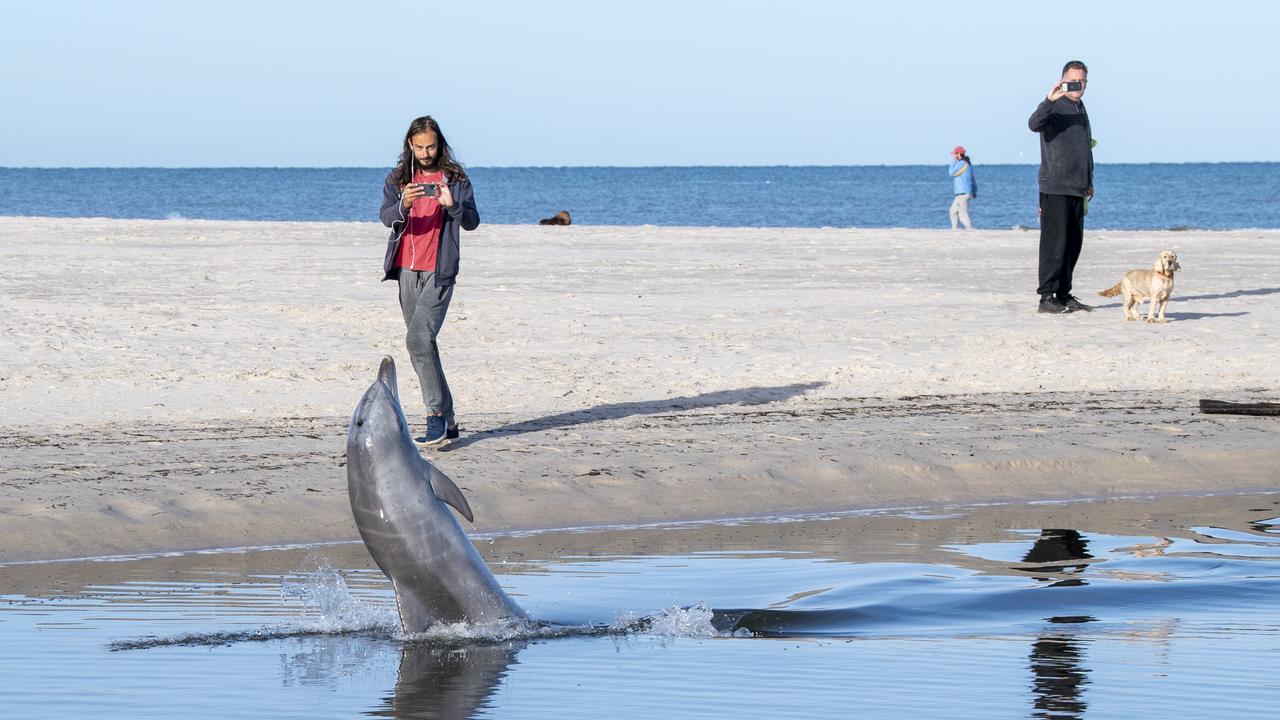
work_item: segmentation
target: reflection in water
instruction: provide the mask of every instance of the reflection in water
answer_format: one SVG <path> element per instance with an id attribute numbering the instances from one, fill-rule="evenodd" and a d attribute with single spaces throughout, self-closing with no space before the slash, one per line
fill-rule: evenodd
<path id="1" fill-rule="evenodd" d="M 1069 634 L 1049 633 L 1038 638 L 1033 644 L 1030 656 L 1030 666 L 1033 676 L 1034 718 L 1083 718 L 1086 707 L 1082 696 L 1084 687 L 1088 682 L 1088 670 L 1081 665 L 1083 642 Z M 1024 562 L 1036 564 L 1035 572 L 1066 573 L 1082 573 L 1089 564 L 1069 562 L 1094 558 L 1088 551 L 1088 541 L 1080 532 L 1069 529 L 1042 529 L 1040 536 L 1024 556 Z M 1092 622 L 1096 619 L 1088 616 L 1057 616 L 1048 619 L 1053 624 L 1076 624 Z M 1068 578 L 1049 583 L 1048 587 L 1082 586 L 1087 582 L 1079 578 Z M 1047 582 L 1055 579 L 1050 577 L 1036 577 Z"/>
<path id="2" fill-rule="evenodd" d="M 1033 674 L 1033 717 L 1044 718 L 1082 718 L 1086 709 L 1083 693 L 1084 686 L 1088 684 L 1088 670 L 1082 666 L 1083 641 L 1069 635 L 1053 633 L 1041 636 L 1033 645 L 1030 656 L 1030 667 Z M 1094 618 L 1080 617 L 1050 618 L 1053 623 L 1068 623 L 1089 622 Z"/>
<path id="3" fill-rule="evenodd" d="M 1088 552 L 1088 542 L 1078 531 L 1069 529 L 1042 529 L 1040 536 L 1023 558 L 1023 562 L 1036 564 L 1037 568 L 1018 568 L 1032 572 L 1059 573 L 1081 573 L 1088 567 L 1088 563 L 1070 563 L 1065 561 L 1093 559 Z M 1049 587 L 1081 586 L 1087 583 L 1083 579 L 1067 578 L 1054 583 Z M 1036 577 L 1042 580 L 1051 579 Z"/>
<path id="4" fill-rule="evenodd" d="M 439 719 L 468 718 L 485 705 L 527 642 L 516 641 L 492 644 L 457 646 L 447 646 L 407 643 L 403 646 L 394 696 L 386 699 L 387 706 L 369 713 L 376 717 Z"/>
<path id="5" fill-rule="evenodd" d="M 1249 526 L 1252 530 L 1258 533 L 1271 535 L 1280 534 L 1280 517 L 1273 517 L 1252 522 Z"/>

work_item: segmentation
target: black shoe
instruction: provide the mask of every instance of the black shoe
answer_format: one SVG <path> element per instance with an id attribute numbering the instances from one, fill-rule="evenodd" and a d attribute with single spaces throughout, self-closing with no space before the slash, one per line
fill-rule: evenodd
<path id="1" fill-rule="evenodd" d="M 1045 314 L 1061 314 L 1071 312 L 1067 306 L 1060 302 L 1050 293 L 1041 297 L 1037 312 Z"/>
<path id="2" fill-rule="evenodd" d="M 459 427 L 455 424 L 447 427 L 446 432 L 446 439 L 449 440 L 457 439 L 459 436 Z"/>
<path id="3" fill-rule="evenodd" d="M 1094 310 L 1094 307 L 1083 303 L 1079 299 L 1072 295 L 1068 295 L 1065 301 L 1060 302 L 1067 308 L 1068 312 L 1081 311 L 1090 312 Z"/>

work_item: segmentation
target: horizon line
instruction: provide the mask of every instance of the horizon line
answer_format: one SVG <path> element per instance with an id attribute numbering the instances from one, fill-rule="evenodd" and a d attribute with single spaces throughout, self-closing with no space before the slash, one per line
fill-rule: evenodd
<path id="1" fill-rule="evenodd" d="M 463 165 L 472 169 L 660 169 L 818 168 L 878 167 L 883 168 L 934 167 L 947 163 L 917 163 L 817 164 L 745 164 L 635 165 Z M 0 165 L 0 170 L 372 170 L 389 168 L 389 165 L 242 165 L 114 165 L 88 166 Z M 1280 164 L 1280 160 L 1222 160 L 1179 162 L 1161 161 L 1139 162 L 1097 162 L 1094 166 L 1166 165 L 1170 166 L 1235 164 L 1240 165 Z M 1037 167 L 1039 162 L 1026 162 L 1006 163 L 995 162 L 979 164 L 984 167 Z"/>

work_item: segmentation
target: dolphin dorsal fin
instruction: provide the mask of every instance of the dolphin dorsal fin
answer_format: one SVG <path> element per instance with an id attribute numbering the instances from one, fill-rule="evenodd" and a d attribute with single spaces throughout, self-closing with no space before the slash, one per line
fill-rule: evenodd
<path id="1" fill-rule="evenodd" d="M 469 522 L 474 522 L 473 514 L 465 497 L 455 483 L 441 471 L 429 464 L 429 472 L 428 476 L 431 489 L 437 499 L 454 508 Z"/>

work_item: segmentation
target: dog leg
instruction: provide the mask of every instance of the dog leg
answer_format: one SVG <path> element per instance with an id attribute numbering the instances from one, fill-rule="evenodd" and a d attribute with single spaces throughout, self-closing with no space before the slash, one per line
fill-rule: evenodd
<path id="1" fill-rule="evenodd" d="M 1133 321 L 1138 320 L 1140 314 L 1136 309 L 1139 303 L 1137 298 L 1131 294 L 1126 294 L 1124 304 L 1124 310 L 1126 321 Z"/>
<path id="2" fill-rule="evenodd" d="M 1167 304 L 1168 297 L 1166 296 L 1160 298 L 1158 306 L 1158 314 L 1156 311 L 1156 303 L 1153 297 L 1152 309 L 1152 313 L 1157 318 L 1153 320 L 1149 317 L 1148 322 L 1163 323 L 1167 323 L 1167 319 L 1165 317 L 1165 311 Z"/>

